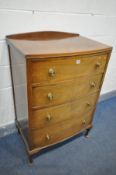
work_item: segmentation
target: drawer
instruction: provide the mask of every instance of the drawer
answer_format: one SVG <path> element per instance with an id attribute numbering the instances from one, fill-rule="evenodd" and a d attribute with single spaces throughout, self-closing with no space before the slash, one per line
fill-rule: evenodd
<path id="1" fill-rule="evenodd" d="M 64 80 L 75 78 L 83 75 L 83 76 L 87 75 L 103 73 L 104 72 L 104 68 L 106 63 L 107 55 L 105 54 L 106 55 L 88 56 L 80 56 L 70 57 L 66 59 L 61 58 L 57 58 L 57 60 L 53 61 L 43 61 L 41 62 L 37 61 L 33 61 L 33 58 L 32 61 L 32 81 L 33 85 L 39 83 L 52 83 Z"/>
<path id="2" fill-rule="evenodd" d="M 48 106 L 62 104 L 71 101 L 75 100 L 88 94 L 90 94 L 94 92 L 98 91 L 101 83 L 102 74 L 99 75 L 86 78 L 88 77 L 86 77 L 78 78 L 73 80 L 69 80 L 61 83 L 58 83 L 54 85 L 48 85 L 44 86 L 34 87 L 32 91 L 32 101 L 33 109 L 35 109 L 41 107 L 46 107 Z"/>
<path id="3" fill-rule="evenodd" d="M 89 111 L 93 108 L 94 108 L 95 104 L 97 99 L 98 93 L 94 93 L 94 94 L 87 96 L 71 103 L 67 103 L 62 105 L 60 105 L 53 107 L 49 107 L 44 109 L 36 110 L 32 111 L 32 118 L 30 119 L 31 121 L 31 128 L 43 128 L 54 125 L 55 124 L 64 120 L 66 120 L 74 116 L 78 117 L 83 114 Z"/>
<path id="4" fill-rule="evenodd" d="M 78 133 L 86 128 L 91 124 L 92 118 L 92 112 L 93 112 L 92 110 L 82 116 L 78 117 L 76 115 L 72 118 L 56 124 L 51 127 L 47 127 L 43 129 L 39 129 L 33 130 L 30 131 L 32 138 L 33 145 L 36 147 L 37 146 L 43 147 L 48 145 L 57 143 L 71 137 L 72 136 Z"/>

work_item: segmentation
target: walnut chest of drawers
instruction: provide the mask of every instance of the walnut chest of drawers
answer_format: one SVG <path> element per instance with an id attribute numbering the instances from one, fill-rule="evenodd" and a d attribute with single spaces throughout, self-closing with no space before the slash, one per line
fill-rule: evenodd
<path id="1" fill-rule="evenodd" d="M 18 34 L 6 36 L 8 45 L 11 69 L 12 80 L 14 99 L 16 119 L 16 125 L 25 143 L 30 160 L 33 154 L 34 154 L 42 149 L 70 138 L 81 132 L 87 135 L 92 126 L 92 122 L 97 100 L 99 96 L 104 77 L 106 71 L 112 48 L 104 44 L 88 39 L 77 34 L 61 32 L 45 31 L 41 32 Z"/>

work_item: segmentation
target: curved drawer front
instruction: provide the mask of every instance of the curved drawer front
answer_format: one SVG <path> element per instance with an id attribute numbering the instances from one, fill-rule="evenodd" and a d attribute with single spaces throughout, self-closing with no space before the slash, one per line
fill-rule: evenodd
<path id="1" fill-rule="evenodd" d="M 32 101 L 33 109 L 39 107 L 44 107 L 48 106 L 61 104 L 65 103 L 69 101 L 72 101 L 84 96 L 85 95 L 90 94 L 97 91 L 99 89 L 101 82 L 102 75 L 103 74 L 92 77 L 84 77 L 73 80 L 67 81 L 53 85 L 42 86 L 33 88 L 32 95 Z"/>
<path id="2" fill-rule="evenodd" d="M 35 110 L 32 112 L 31 125 L 30 127 L 33 128 L 43 128 L 51 126 L 55 124 L 64 120 L 70 119 L 74 116 L 78 117 L 89 111 L 93 108 L 94 108 L 98 94 L 97 93 L 93 93 L 95 94 L 90 95 L 78 100 L 71 103 L 67 103 L 62 105 L 57 105 L 59 106 L 44 108 L 46 109 Z"/>
<path id="3" fill-rule="evenodd" d="M 37 83 L 54 83 L 56 82 L 74 78 L 84 75 L 83 76 L 87 75 L 96 74 L 98 74 L 104 72 L 104 68 L 106 64 L 107 55 L 105 54 L 106 55 L 92 56 L 78 56 L 67 58 L 68 59 L 59 58 L 58 57 L 56 61 L 45 61 L 41 62 L 33 61 L 33 58 L 32 61 L 32 81 L 33 85 Z"/>
<path id="4" fill-rule="evenodd" d="M 76 115 L 71 119 L 64 121 L 50 127 L 45 127 L 47 128 L 41 129 L 31 130 L 32 141 L 34 146 L 36 147 L 38 146 L 43 147 L 48 145 L 57 143 L 68 138 L 69 138 L 74 135 L 85 129 L 89 126 L 91 125 L 92 117 L 92 111 L 93 113 L 92 109 L 91 111 L 87 113 L 82 116 L 78 117 Z"/>

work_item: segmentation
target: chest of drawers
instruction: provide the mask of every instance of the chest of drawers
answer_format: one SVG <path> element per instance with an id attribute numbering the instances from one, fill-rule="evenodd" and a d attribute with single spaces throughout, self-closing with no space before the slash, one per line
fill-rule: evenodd
<path id="1" fill-rule="evenodd" d="M 16 125 L 25 143 L 29 157 L 29 160 L 32 161 L 31 156 L 41 150 L 70 138 L 81 132 L 84 132 L 86 136 L 92 126 L 92 122 L 97 100 L 99 96 L 104 77 L 106 71 L 112 48 L 111 47 L 83 37 L 78 34 L 60 32 L 45 31 L 41 32 L 37 32 L 20 34 L 10 35 L 6 37 L 7 39 L 10 61 L 12 80 L 13 89 L 16 120 Z"/>

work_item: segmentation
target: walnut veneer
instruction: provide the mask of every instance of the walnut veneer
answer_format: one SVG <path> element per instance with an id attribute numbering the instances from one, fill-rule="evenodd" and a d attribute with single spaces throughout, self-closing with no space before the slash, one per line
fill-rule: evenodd
<path id="1" fill-rule="evenodd" d="M 81 132 L 86 131 L 84 135 L 87 135 L 89 130 L 92 126 L 92 122 L 95 109 L 108 63 L 112 49 L 112 47 L 106 45 L 81 36 L 77 34 L 61 32 L 45 31 L 41 32 L 18 34 L 6 36 L 8 45 L 11 69 L 12 80 L 16 119 L 16 125 L 26 145 L 30 160 L 31 162 L 31 156 L 42 149 L 65 140 Z"/>

